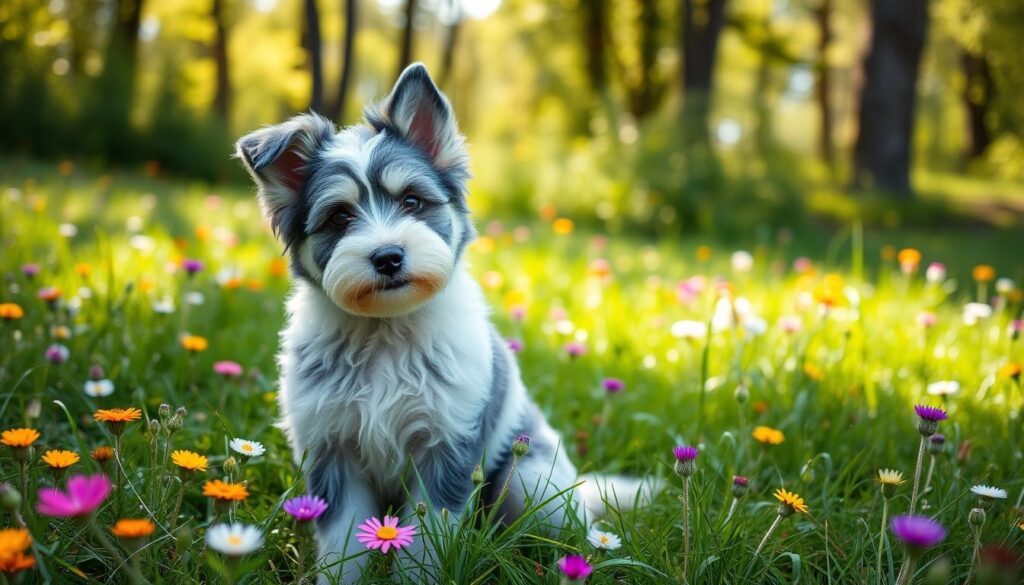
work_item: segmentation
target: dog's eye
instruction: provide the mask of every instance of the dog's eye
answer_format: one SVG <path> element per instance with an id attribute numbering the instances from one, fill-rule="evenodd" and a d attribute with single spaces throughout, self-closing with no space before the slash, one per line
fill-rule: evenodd
<path id="1" fill-rule="evenodd" d="M 414 195 L 406 194 L 402 201 L 402 208 L 407 212 L 415 212 L 421 209 L 423 204 L 422 200 L 418 197 Z"/>
<path id="2" fill-rule="evenodd" d="M 351 215 L 346 209 L 333 212 L 329 218 L 329 222 L 333 227 L 345 229 L 353 219 Z"/>

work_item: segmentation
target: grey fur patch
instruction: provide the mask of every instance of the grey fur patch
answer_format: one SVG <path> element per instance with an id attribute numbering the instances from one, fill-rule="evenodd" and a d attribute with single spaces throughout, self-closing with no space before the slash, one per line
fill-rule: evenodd
<path id="1" fill-rule="evenodd" d="M 338 446 L 320 446 L 315 452 L 306 479 L 307 487 L 309 492 L 320 497 L 326 501 L 328 506 L 323 515 L 317 519 L 317 524 L 321 526 L 327 526 L 335 516 L 341 512 L 345 477 L 345 468 L 344 457 Z"/>

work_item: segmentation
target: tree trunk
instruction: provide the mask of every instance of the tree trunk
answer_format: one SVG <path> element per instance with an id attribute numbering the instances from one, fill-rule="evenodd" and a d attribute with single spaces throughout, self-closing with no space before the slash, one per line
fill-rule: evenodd
<path id="1" fill-rule="evenodd" d="M 144 0 L 119 0 L 116 6 L 115 19 L 106 50 L 103 72 L 99 79 L 94 104 L 93 118 L 103 130 L 100 142 L 109 157 L 116 158 L 127 156 L 133 152 L 130 123 L 131 108 L 134 102 L 135 76 L 137 66 L 138 34 Z"/>
<path id="2" fill-rule="evenodd" d="M 828 59 L 828 50 L 833 38 L 830 21 L 833 13 L 833 0 L 820 0 L 819 6 L 814 10 L 815 19 L 818 25 L 819 33 L 817 70 L 818 80 L 815 93 L 820 115 L 819 146 L 819 152 L 822 159 L 830 169 L 835 169 L 835 153 L 833 135 L 833 117 L 830 86 L 831 82 L 831 71 Z"/>
<path id="3" fill-rule="evenodd" d="M 656 0 L 639 0 L 639 6 L 640 10 L 637 21 L 639 41 L 639 69 L 636 82 L 632 84 L 627 83 L 627 104 L 631 113 L 635 119 L 639 120 L 644 118 L 656 109 L 658 103 L 663 93 L 664 88 L 655 77 L 654 73 L 659 46 L 658 39 L 659 18 Z"/>
<path id="4" fill-rule="evenodd" d="M 460 11 L 459 0 L 448 0 L 452 13 L 452 21 L 448 28 L 447 34 L 443 50 L 441 68 L 439 79 L 440 84 L 442 88 L 446 87 L 451 76 L 454 63 L 454 59 L 455 49 L 457 45 L 458 36 L 462 22 L 462 16 Z"/>
<path id="5" fill-rule="evenodd" d="M 227 124 L 229 120 L 230 94 L 230 81 L 227 45 L 227 28 L 225 23 L 224 6 L 224 0 L 212 0 L 212 7 L 211 14 L 215 27 L 215 34 L 213 50 L 216 67 L 216 84 L 214 100 L 214 108 L 219 117 Z"/>
<path id="6" fill-rule="evenodd" d="M 397 70 L 395 77 L 396 79 L 402 72 L 412 61 L 414 33 L 414 24 L 417 8 L 417 0 L 406 0 L 405 11 L 405 20 Z"/>
<path id="7" fill-rule="evenodd" d="M 854 185 L 859 188 L 875 188 L 899 196 L 909 196 L 911 192 L 909 178 L 916 95 L 915 87 L 928 24 L 928 0 L 872 0 L 872 36 L 870 50 L 864 62 L 864 80 L 858 117 L 860 126 L 854 152 Z"/>
<path id="8" fill-rule="evenodd" d="M 724 17 L 726 0 L 683 0 L 682 13 L 682 37 L 681 42 L 683 53 L 682 65 L 683 95 L 683 130 L 686 144 L 710 145 L 710 136 L 708 124 L 713 86 L 713 75 L 719 37 L 724 24 Z"/>
<path id="9" fill-rule="evenodd" d="M 304 0 L 304 31 L 302 44 L 307 53 L 310 67 L 311 79 L 311 88 L 310 109 L 317 113 L 324 114 L 323 81 L 320 24 L 318 8 L 315 0 Z"/>
<path id="10" fill-rule="evenodd" d="M 330 110 L 336 114 L 338 124 L 344 124 L 345 119 L 345 109 L 354 66 L 353 50 L 357 27 L 358 0 L 344 0 L 345 25 L 338 90 L 334 105 Z"/>
<path id="11" fill-rule="evenodd" d="M 583 11 L 583 45 L 586 51 L 585 62 L 587 78 L 595 95 L 601 96 L 606 88 L 607 83 L 606 66 L 607 10 L 607 0 L 584 0 L 581 4 Z"/>
<path id="12" fill-rule="evenodd" d="M 986 122 L 992 99 L 992 93 L 994 89 L 990 65 L 984 55 L 972 55 L 965 52 L 962 56 L 962 66 L 965 82 L 963 97 L 967 113 L 969 143 L 966 150 L 966 156 L 968 160 L 972 160 L 982 155 L 991 143 L 992 136 Z"/>

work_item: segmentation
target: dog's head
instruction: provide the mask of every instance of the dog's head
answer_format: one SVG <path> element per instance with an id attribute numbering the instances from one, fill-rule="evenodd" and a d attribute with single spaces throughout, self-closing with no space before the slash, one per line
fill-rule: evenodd
<path id="1" fill-rule="evenodd" d="M 237 153 L 258 185 L 258 198 L 270 223 L 291 256 L 292 273 L 320 287 L 343 310 L 360 316 L 389 317 L 406 314 L 425 304 L 448 284 L 465 247 L 474 236 L 465 201 L 465 182 L 468 177 L 467 154 L 448 101 L 435 86 L 423 64 L 414 64 L 404 71 L 387 98 L 365 109 L 366 123 L 337 131 L 330 121 L 315 114 L 305 114 L 249 134 L 237 142 Z"/>

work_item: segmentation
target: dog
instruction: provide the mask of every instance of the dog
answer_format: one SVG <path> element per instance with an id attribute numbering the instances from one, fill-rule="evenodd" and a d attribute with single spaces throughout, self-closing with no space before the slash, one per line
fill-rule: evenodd
<path id="1" fill-rule="evenodd" d="M 599 514 L 611 495 L 626 507 L 646 485 L 637 479 L 594 476 L 579 478 L 555 430 L 529 396 L 512 353 L 489 319 L 490 311 L 478 283 L 465 271 L 465 248 L 476 237 L 467 206 L 468 154 L 450 105 L 421 63 L 404 70 L 388 97 L 365 108 L 365 123 L 337 130 L 329 120 L 310 112 L 244 136 L 236 143 L 237 154 L 257 185 L 257 196 L 266 217 L 289 258 L 294 287 L 286 303 L 287 324 L 280 337 L 280 423 L 305 474 L 308 490 L 327 501 L 329 508 L 316 524 L 320 555 L 326 563 L 340 564 L 333 576 L 348 584 L 358 580 L 366 554 L 343 563 L 363 550 L 354 535 L 358 523 L 391 509 L 417 522 L 414 507 L 421 501 L 456 523 L 474 489 L 473 472 L 480 464 L 488 487 L 482 491 L 506 521 L 520 516 L 529 504 L 548 501 L 540 517 L 556 531 L 575 515 Z M 514 463 L 511 446 L 518 435 L 529 437 L 529 451 Z M 423 560 L 423 537 L 403 553 Z"/>

